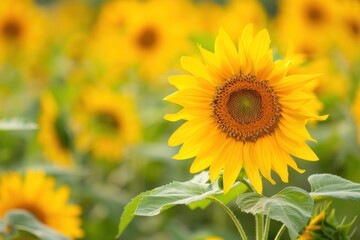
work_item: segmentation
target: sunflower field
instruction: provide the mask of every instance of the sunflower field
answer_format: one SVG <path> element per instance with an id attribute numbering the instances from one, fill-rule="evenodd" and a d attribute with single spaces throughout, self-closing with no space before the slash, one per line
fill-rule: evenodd
<path id="1" fill-rule="evenodd" d="M 360 147 L 360 0 L 46 0 L 0 0 L 0 240 L 66 240 L 75 239 L 98 240 L 116 239 L 133 240 L 287 240 L 360 240 Z"/>

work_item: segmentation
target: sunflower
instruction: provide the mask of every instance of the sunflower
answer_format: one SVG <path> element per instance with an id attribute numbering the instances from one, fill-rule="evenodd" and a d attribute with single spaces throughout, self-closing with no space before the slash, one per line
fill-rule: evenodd
<path id="1" fill-rule="evenodd" d="M 0 219 L 4 217 L 7 212 L 16 209 L 23 209 L 28 211 L 34 215 L 37 219 L 46 225 L 71 238 L 80 238 L 84 235 L 82 229 L 80 228 L 81 222 L 80 216 L 81 212 L 81 208 L 77 205 L 68 204 L 70 189 L 66 186 L 62 186 L 57 189 L 54 188 L 56 183 L 54 178 L 47 176 L 44 172 L 28 170 L 23 177 L 20 173 L 13 172 L 4 174 L 0 177 Z"/>
<path id="2" fill-rule="evenodd" d="M 288 181 L 288 165 L 299 172 L 303 172 L 290 155 L 303 159 L 313 161 L 319 159 L 305 142 L 309 140 L 313 141 L 305 126 L 308 119 L 325 120 L 326 116 L 320 117 L 312 113 L 303 104 L 315 97 L 309 93 L 306 85 L 319 75 L 291 75 L 287 73 L 290 64 L 290 60 L 279 60 L 273 63 L 272 50 L 268 48 L 270 43 L 269 34 L 265 28 L 253 37 L 253 25 L 249 24 L 245 27 L 239 40 L 237 49 L 226 32 L 221 28 L 215 42 L 215 53 L 210 52 L 199 47 L 206 64 L 185 56 L 181 59 L 182 67 L 192 75 L 169 76 L 169 82 L 179 89 L 164 99 L 185 107 L 177 113 L 165 115 L 166 120 L 175 121 L 182 119 L 187 121 L 175 131 L 169 140 L 169 145 L 174 146 L 183 144 L 175 159 L 184 159 L 196 157 L 190 168 L 190 172 L 195 173 L 210 167 L 210 179 L 214 182 L 223 168 L 224 191 L 228 192 L 235 181 L 243 166 L 248 177 L 257 192 L 262 193 L 262 184 L 261 175 L 274 184 L 271 174 L 272 170 L 276 172 L 284 182 Z"/>
<path id="3" fill-rule="evenodd" d="M 347 1 L 343 1 L 339 9 L 340 14 L 339 18 L 338 31 L 339 34 L 336 35 L 340 48 L 345 56 L 346 56 L 348 60 L 352 62 L 353 60 L 360 56 L 360 50 L 359 46 L 360 38 L 360 14 L 359 16 L 360 8 L 360 1 L 348 0 Z"/>
<path id="4" fill-rule="evenodd" d="M 306 54 L 310 58 L 314 58 L 326 54 L 332 46 L 333 34 L 333 30 L 336 26 L 337 10 L 337 5 L 335 0 L 281 0 L 279 3 L 279 12 L 276 21 L 278 31 L 277 36 L 280 42 L 279 46 L 286 46 L 289 40 L 294 46 L 296 52 Z"/>
<path id="5" fill-rule="evenodd" d="M 165 74 L 167 70 L 179 55 L 179 52 L 186 51 L 187 47 L 187 29 L 184 25 L 182 10 L 184 1 L 171 2 L 156 0 L 151 0 L 147 1 L 113 1 L 104 5 L 94 31 L 94 39 L 92 43 L 95 49 L 100 48 L 104 49 L 98 52 L 105 55 L 105 59 L 108 63 L 124 69 L 129 66 L 135 66 L 140 74 L 148 79 L 153 79 L 161 75 Z"/>
<path id="6" fill-rule="evenodd" d="M 357 126 L 358 143 L 360 144 L 360 87 L 357 92 L 355 100 L 353 104 L 352 110 Z"/>
<path id="7" fill-rule="evenodd" d="M 318 239 L 313 236 L 313 235 L 315 231 L 322 231 L 323 225 L 322 227 L 324 220 L 325 222 L 326 215 L 326 211 L 322 210 L 324 211 L 322 211 L 314 217 L 313 217 L 309 223 L 306 227 L 304 233 L 297 238 L 297 240 L 307 240 Z"/>
<path id="8" fill-rule="evenodd" d="M 140 140 L 140 125 L 134 104 L 129 97 L 121 95 L 106 88 L 88 87 L 83 93 L 79 101 L 78 107 L 75 111 L 74 124 L 74 131 L 76 132 L 75 141 L 77 148 L 82 152 L 91 152 L 93 156 L 99 159 L 103 159 L 116 161 L 120 159 L 128 147 Z"/>
<path id="9" fill-rule="evenodd" d="M 25 56 L 28 61 L 32 59 L 31 55 L 39 52 L 44 44 L 46 37 L 46 23 L 40 11 L 32 1 L 22 1 L 2 0 L 0 3 L 0 61 L 16 59 L 17 56 L 23 62 Z"/>
<path id="10" fill-rule="evenodd" d="M 60 115 L 58 107 L 56 101 L 54 97 L 50 92 L 46 92 L 41 99 L 41 112 L 39 120 L 39 127 L 38 140 L 47 158 L 48 159 L 57 164 L 65 166 L 68 166 L 74 163 L 74 160 L 71 151 L 71 146 L 70 137 L 66 130 L 63 120 Z"/>

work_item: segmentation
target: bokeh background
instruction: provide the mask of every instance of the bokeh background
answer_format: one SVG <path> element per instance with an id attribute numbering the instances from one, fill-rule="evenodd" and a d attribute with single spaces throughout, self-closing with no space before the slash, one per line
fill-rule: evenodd
<path id="1" fill-rule="evenodd" d="M 71 188 L 70 202 L 81 205 L 84 239 L 114 239 L 123 207 L 139 193 L 174 181 L 186 181 L 192 177 L 188 170 L 192 161 L 176 161 L 171 159 L 178 149 L 167 146 L 167 139 L 181 123 L 168 123 L 163 118 L 164 114 L 175 112 L 179 107 L 161 100 L 176 89 L 167 83 L 167 76 L 182 73 L 179 58 L 184 55 L 200 58 L 198 43 L 211 51 L 220 25 L 227 30 L 235 42 L 246 24 L 253 23 L 255 30 L 269 29 L 275 59 L 286 57 L 294 59 L 293 72 L 310 73 L 321 73 L 318 83 L 313 87 L 320 100 L 314 102 L 320 114 L 329 114 L 328 120 L 320 123 L 309 123 L 309 130 L 318 143 L 311 145 L 321 160 L 316 162 L 298 161 L 299 166 L 307 171 L 300 175 L 290 169 L 289 184 L 285 184 L 278 178 L 275 186 L 265 182 L 264 194 L 270 196 L 286 186 L 293 185 L 309 190 L 306 178 L 312 173 L 332 173 L 356 182 L 360 182 L 360 146 L 357 138 L 360 103 L 355 104 L 360 77 L 360 0 L 227 0 L 219 1 L 181 0 L 173 1 L 151 0 L 146 1 L 64 0 L 0 0 L 0 118 L 2 122 L 16 119 L 38 125 L 37 130 L 0 130 L 0 174 L 10 171 L 23 172 L 29 169 L 40 169 L 55 177 L 58 185 L 65 184 Z M 224 239 L 237 239 L 236 228 L 219 206 L 212 205 L 205 210 L 190 210 L 186 207 L 176 207 L 156 217 L 136 217 L 125 232 L 122 239 L 175 239 L 205 239 L 211 236 L 218 236 Z M 333 202 L 339 222 L 345 215 L 349 220 L 360 213 L 360 205 L 345 201 Z M 253 217 L 235 210 L 248 231 L 253 232 Z M 270 239 L 274 237 L 280 225 L 272 221 Z M 360 239 L 359 229 L 354 239 Z"/>

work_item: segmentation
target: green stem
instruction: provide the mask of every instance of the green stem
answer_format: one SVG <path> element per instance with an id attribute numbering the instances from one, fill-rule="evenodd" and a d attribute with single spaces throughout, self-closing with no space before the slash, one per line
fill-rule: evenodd
<path id="1" fill-rule="evenodd" d="M 251 192 L 256 192 L 256 191 L 252 185 L 251 186 L 251 182 L 250 184 L 247 180 L 243 179 L 240 179 L 241 182 L 244 183 Z"/>
<path id="2" fill-rule="evenodd" d="M 274 240 L 280 240 L 282 236 L 285 231 L 286 227 L 285 224 L 283 224 L 276 236 Z"/>
<path id="3" fill-rule="evenodd" d="M 256 214 L 255 218 L 256 222 L 256 240 L 262 240 L 263 228 L 263 215 L 259 214 Z"/>
<path id="4" fill-rule="evenodd" d="M 263 231 L 263 236 L 262 240 L 266 240 L 268 239 L 268 235 L 271 219 L 268 217 L 266 217 L 264 230 Z"/>
<path id="5" fill-rule="evenodd" d="M 211 198 L 211 199 L 222 207 L 227 213 L 229 215 L 236 226 L 238 231 L 240 235 L 243 240 L 247 240 L 247 237 L 243 228 L 241 224 L 232 211 L 228 206 L 219 200 L 214 197 Z"/>

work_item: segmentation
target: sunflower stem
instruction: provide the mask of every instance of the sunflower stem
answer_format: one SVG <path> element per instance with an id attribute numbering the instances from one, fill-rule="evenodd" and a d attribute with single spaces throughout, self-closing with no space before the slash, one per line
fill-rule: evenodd
<path id="1" fill-rule="evenodd" d="M 266 240 L 268 239 L 268 235 L 271 219 L 268 217 L 266 217 L 265 224 L 263 232 L 263 235 L 262 240 Z"/>
<path id="2" fill-rule="evenodd" d="M 262 240 L 263 228 L 263 215 L 261 214 L 256 214 L 255 218 L 256 220 L 256 240 Z"/>
<path id="3" fill-rule="evenodd" d="M 236 217 L 232 210 L 225 204 L 221 201 L 217 199 L 214 197 L 212 197 L 211 200 L 212 200 L 221 206 L 227 213 L 231 218 L 234 223 L 235 224 L 240 235 L 243 240 L 247 240 L 248 239 L 244 230 L 241 224 L 237 218 Z"/>
<path id="4" fill-rule="evenodd" d="M 278 232 L 274 240 L 280 240 L 284 232 L 285 232 L 286 226 L 284 223 Z"/>
<path id="5" fill-rule="evenodd" d="M 250 182 L 249 182 L 245 179 L 240 179 L 240 182 L 244 183 L 251 192 L 256 192 L 256 191 L 253 186 L 252 186 Z"/>

